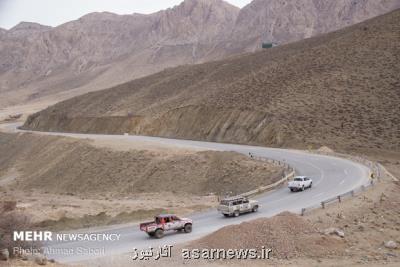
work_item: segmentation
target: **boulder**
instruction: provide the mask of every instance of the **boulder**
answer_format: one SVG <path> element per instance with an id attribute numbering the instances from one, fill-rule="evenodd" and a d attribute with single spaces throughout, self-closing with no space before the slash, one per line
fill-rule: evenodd
<path id="1" fill-rule="evenodd" d="M 335 234 L 340 237 L 343 238 L 344 238 L 345 235 L 343 231 L 338 229 L 335 229 Z"/>
<path id="2" fill-rule="evenodd" d="M 390 240 L 385 242 L 384 241 L 384 246 L 387 248 L 392 249 L 396 249 L 398 248 L 398 244 L 394 241 Z"/>
<path id="3" fill-rule="evenodd" d="M 5 249 L 0 249 L 0 260 L 3 261 L 7 261 L 9 258 L 9 251 L 6 247 Z"/>
<path id="4" fill-rule="evenodd" d="M 336 235 L 342 238 L 344 238 L 345 235 L 343 231 L 339 229 L 331 227 L 332 228 L 328 228 L 324 230 L 324 234 L 327 235 Z"/>
<path id="5" fill-rule="evenodd" d="M 47 258 L 45 256 L 41 255 L 35 255 L 34 262 L 39 265 L 46 265 L 47 263 Z"/>

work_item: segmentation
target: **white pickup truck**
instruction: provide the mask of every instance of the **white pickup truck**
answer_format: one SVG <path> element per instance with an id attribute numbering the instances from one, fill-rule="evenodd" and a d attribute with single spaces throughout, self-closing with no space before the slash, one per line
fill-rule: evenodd
<path id="1" fill-rule="evenodd" d="M 288 187 L 292 192 L 295 191 L 303 191 L 307 188 L 311 188 L 312 186 L 312 179 L 308 177 L 304 176 L 295 176 L 293 180 L 288 183 Z"/>

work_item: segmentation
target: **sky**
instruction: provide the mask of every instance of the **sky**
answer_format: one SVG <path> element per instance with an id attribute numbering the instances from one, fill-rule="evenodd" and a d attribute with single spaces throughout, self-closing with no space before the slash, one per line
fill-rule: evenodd
<path id="1" fill-rule="evenodd" d="M 177 5 L 184 0 L 0 0 L 0 28 L 9 29 L 22 21 L 35 22 L 45 25 L 53 26 L 57 26 L 65 22 L 77 19 L 88 13 L 106 11 L 119 14 L 126 14 L 139 13 L 148 14 Z M 242 7 L 251 2 L 251 0 L 225 0 L 238 7 Z"/>

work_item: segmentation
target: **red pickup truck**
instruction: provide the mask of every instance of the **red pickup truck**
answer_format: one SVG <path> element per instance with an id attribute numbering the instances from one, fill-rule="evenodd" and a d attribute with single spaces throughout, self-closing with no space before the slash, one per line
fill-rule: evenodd
<path id="1" fill-rule="evenodd" d="M 163 214 L 156 216 L 154 221 L 150 222 L 142 223 L 140 225 L 140 230 L 146 232 L 150 237 L 161 238 L 164 236 L 164 231 L 182 231 L 182 230 L 186 233 L 190 233 L 192 230 L 193 220 L 186 218 L 179 218 L 178 216 L 171 214 Z"/>

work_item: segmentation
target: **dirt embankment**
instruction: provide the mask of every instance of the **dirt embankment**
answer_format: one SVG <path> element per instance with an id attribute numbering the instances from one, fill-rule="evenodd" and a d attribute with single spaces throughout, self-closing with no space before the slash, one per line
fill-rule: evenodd
<path id="1" fill-rule="evenodd" d="M 344 148 L 368 148 L 392 150 L 400 150 L 399 96 L 398 92 L 400 67 L 398 57 L 400 53 L 399 36 L 399 24 L 400 10 L 393 12 L 345 29 L 288 45 L 284 45 L 263 51 L 198 65 L 174 68 L 109 89 L 81 96 L 59 103 L 29 117 L 23 127 L 36 130 L 95 133 L 130 133 L 147 135 L 279 146 L 301 147 L 326 145 L 336 150 Z"/>
<path id="2" fill-rule="evenodd" d="M 1 175 L 5 175 L 10 170 L 19 172 L 20 176 L 14 182 L 13 188 L 30 189 L 38 189 L 54 193 L 94 194 L 98 193 L 111 192 L 124 194 L 165 192 L 188 193 L 198 195 L 206 195 L 210 193 L 221 194 L 236 194 L 254 189 L 261 185 L 273 183 L 282 177 L 282 170 L 268 163 L 255 161 L 237 153 L 204 151 L 175 155 L 133 150 L 125 151 L 120 151 L 92 146 L 88 141 L 50 136 L 39 136 L 31 134 L 0 134 L 0 157 Z"/>
<path id="3" fill-rule="evenodd" d="M 183 215 L 216 206 L 217 195 L 236 194 L 274 182 L 281 178 L 283 170 L 268 163 L 256 161 L 240 154 L 228 152 L 204 151 L 188 148 L 172 148 L 167 145 L 148 142 L 137 144 L 118 139 L 93 141 L 35 134 L 12 134 L 0 133 L 0 201 L 17 201 L 17 210 L 29 214 L 37 226 L 49 229 L 68 229 L 146 220 L 158 213 L 167 212 Z"/>
<path id="4" fill-rule="evenodd" d="M 285 212 L 271 218 L 265 219 L 260 219 L 231 226 L 225 227 L 195 242 L 190 246 L 203 249 L 208 248 L 236 249 L 257 248 L 260 252 L 263 247 L 272 249 L 271 258 L 278 259 L 288 259 L 298 257 L 322 256 L 328 254 L 335 255 L 340 255 L 340 251 L 346 246 L 343 240 L 330 236 L 321 235 L 318 229 L 302 218 L 297 215 Z"/>

